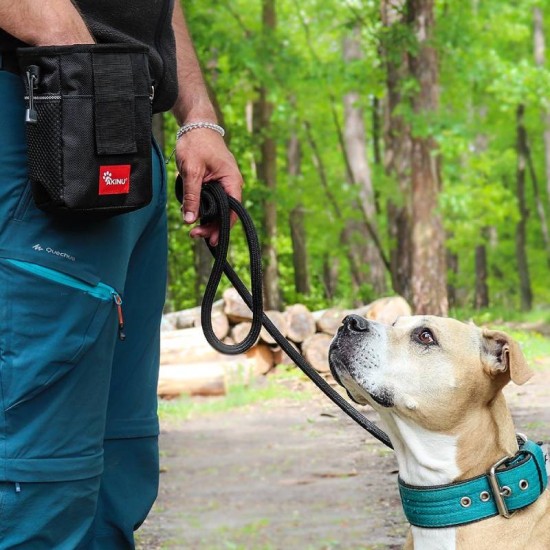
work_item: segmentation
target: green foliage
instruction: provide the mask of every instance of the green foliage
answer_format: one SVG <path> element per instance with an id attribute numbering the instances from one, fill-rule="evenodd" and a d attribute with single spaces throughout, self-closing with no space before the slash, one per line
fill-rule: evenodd
<path id="1" fill-rule="evenodd" d="M 276 0 L 277 30 L 272 36 L 262 35 L 260 0 L 184 0 L 186 16 L 205 75 L 216 95 L 229 133 L 230 146 L 239 163 L 245 179 L 245 202 L 262 232 L 262 204 L 266 191 L 255 178 L 259 151 L 247 122 L 261 85 L 267 88 L 274 106 L 272 136 L 277 140 L 278 162 L 276 201 L 278 208 L 278 236 L 276 244 L 280 263 L 280 283 L 285 302 L 302 301 L 315 310 L 337 303 L 348 306 L 358 297 L 352 288 L 348 259 L 340 237 L 344 220 L 358 216 L 352 206 L 358 190 L 348 182 L 336 124 L 343 125 L 342 97 L 349 91 L 359 91 L 359 104 L 364 110 L 368 149 L 378 207 L 376 220 L 386 253 L 392 244 L 388 235 L 386 201 L 402 202 L 394 182 L 374 160 L 373 100 L 385 101 L 387 66 L 380 52 L 387 51 L 390 61 L 398 63 L 405 52 L 416 52 L 416 36 L 403 24 L 385 29 L 380 20 L 379 0 Z M 520 302 L 515 247 L 515 227 L 519 217 L 516 195 L 516 107 L 526 105 L 525 123 L 541 197 L 548 211 L 543 142 L 544 125 L 541 113 L 550 107 L 550 68 L 535 66 L 533 51 L 533 6 L 542 8 L 546 23 L 546 41 L 550 44 L 550 4 L 531 0 L 482 0 L 475 2 L 436 0 L 436 33 L 434 40 L 440 67 L 440 109 L 433 117 L 414 115 L 407 100 L 419 89 L 416 80 L 404 80 L 400 90 L 403 100 L 397 110 L 412 124 L 414 135 L 433 136 L 438 144 L 443 181 L 440 209 L 444 219 L 448 250 L 458 257 L 458 271 L 449 273 L 450 281 L 457 289 L 460 306 L 472 304 L 475 284 L 475 246 L 487 246 L 491 304 L 496 307 L 516 308 Z M 178 205 L 170 204 L 170 247 L 169 308 L 194 306 L 199 300 L 194 283 L 196 274 L 193 249 L 181 224 Z M 548 264 L 536 212 L 532 182 L 528 176 L 526 188 L 528 207 L 528 260 L 536 304 L 549 303 Z M 289 221 L 289 211 L 299 203 L 304 205 L 311 293 L 302 297 L 295 291 Z M 287 175 L 286 145 L 293 130 L 297 133 L 302 150 L 301 174 L 295 178 Z M 321 158 L 328 184 L 344 217 L 338 218 L 322 184 L 310 142 L 303 125 L 308 123 Z M 363 58 L 345 63 L 342 54 L 342 39 L 359 25 Z M 248 261 L 243 236 L 236 230 L 231 257 L 239 272 L 245 272 Z M 322 276 L 326 264 L 338 267 L 339 277 L 335 296 L 328 300 Z M 377 298 L 368 286 L 361 290 L 362 300 Z M 169 128 L 166 135 L 173 136 L 174 127 Z M 383 149 L 382 136 L 378 144 Z"/>

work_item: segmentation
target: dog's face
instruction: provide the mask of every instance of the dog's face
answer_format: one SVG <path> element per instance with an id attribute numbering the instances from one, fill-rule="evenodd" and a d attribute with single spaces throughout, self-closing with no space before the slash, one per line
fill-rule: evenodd
<path id="1" fill-rule="evenodd" d="M 471 324 L 466 324 L 453 319 L 430 316 L 401 317 L 391 326 L 383 325 L 351 314 L 345 319 L 331 345 L 329 357 L 332 372 L 336 380 L 344 386 L 353 400 L 362 404 L 369 403 L 381 411 L 386 411 L 412 420 L 426 429 L 441 432 L 451 432 L 461 420 L 464 409 L 489 402 L 510 379 L 523 384 L 531 375 L 518 344 L 502 332 L 483 330 Z"/>

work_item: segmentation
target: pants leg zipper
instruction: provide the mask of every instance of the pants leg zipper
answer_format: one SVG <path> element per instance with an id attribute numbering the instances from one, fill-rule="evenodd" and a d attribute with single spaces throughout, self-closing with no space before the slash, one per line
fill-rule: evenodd
<path id="1" fill-rule="evenodd" d="M 119 294 L 113 291 L 113 299 L 117 308 L 118 322 L 118 330 L 119 340 L 124 341 L 126 337 L 124 330 L 124 322 L 122 308 L 122 300 Z"/>
<path id="2" fill-rule="evenodd" d="M 118 336 L 121 341 L 124 341 L 126 337 L 124 330 L 124 323 L 122 307 L 122 299 L 119 293 L 113 288 L 101 282 L 94 286 L 84 282 L 72 276 L 41 265 L 30 262 L 11 259 L 6 259 L 6 261 L 19 268 L 43 278 L 53 281 L 59 284 L 67 286 L 81 290 L 101 300 L 108 301 L 112 300 L 117 308 L 118 324 Z"/>

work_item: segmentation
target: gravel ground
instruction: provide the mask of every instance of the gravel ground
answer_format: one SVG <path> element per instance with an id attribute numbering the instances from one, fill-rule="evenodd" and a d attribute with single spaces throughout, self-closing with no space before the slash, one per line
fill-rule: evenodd
<path id="1" fill-rule="evenodd" d="M 396 462 L 393 454 L 351 421 L 323 396 L 315 394 L 309 401 L 276 400 L 232 410 L 226 413 L 199 417 L 176 424 L 164 425 L 161 437 L 161 486 L 159 498 L 147 521 L 138 533 L 139 550 L 176 549 L 218 550 L 233 549 L 257 550 L 394 549 L 402 547 L 407 527 L 400 506 L 396 483 Z M 536 440 L 550 440 L 550 365 L 537 364 L 538 372 L 527 385 L 520 387 L 510 385 L 505 391 L 518 429 Z M 373 410 L 365 410 L 369 417 L 376 420 Z"/>

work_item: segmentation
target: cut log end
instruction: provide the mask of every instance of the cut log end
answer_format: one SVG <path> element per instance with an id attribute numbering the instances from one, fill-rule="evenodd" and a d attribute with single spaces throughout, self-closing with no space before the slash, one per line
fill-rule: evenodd
<path id="1" fill-rule="evenodd" d="M 301 304 L 296 304 L 286 308 L 286 315 L 288 327 L 288 338 L 295 343 L 302 343 L 316 332 L 316 327 L 315 320 L 312 314 L 306 306 Z"/>
<path id="2" fill-rule="evenodd" d="M 316 333 L 305 340 L 302 346 L 302 352 L 307 361 L 320 373 L 326 373 L 330 372 L 330 368 L 328 360 L 328 351 L 333 338 L 329 335 L 324 333 Z"/>

